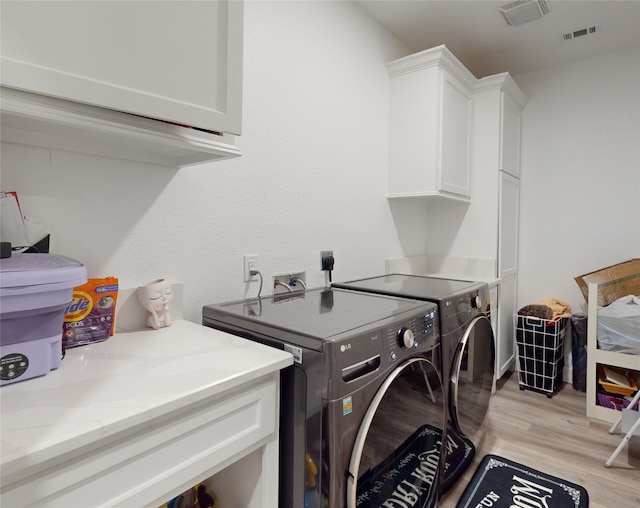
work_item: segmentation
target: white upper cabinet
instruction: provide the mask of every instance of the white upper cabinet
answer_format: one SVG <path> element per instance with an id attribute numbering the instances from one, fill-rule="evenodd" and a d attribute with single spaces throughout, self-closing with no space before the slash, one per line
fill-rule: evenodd
<path id="1" fill-rule="evenodd" d="M 477 80 L 455 57 L 444 45 L 399 59 L 387 64 L 390 77 L 390 128 L 389 197 L 441 197 L 469 202 L 471 195 L 469 157 L 471 100 L 472 90 Z"/>
<path id="2" fill-rule="evenodd" d="M 512 80 L 504 82 L 508 85 L 502 92 L 501 97 L 501 110 L 502 116 L 500 138 L 500 170 L 508 173 L 518 178 L 520 177 L 520 152 L 521 120 L 522 110 L 526 103 L 526 99 L 522 93 Z"/>
<path id="3" fill-rule="evenodd" d="M 520 154 L 521 122 L 522 112 L 527 103 L 527 98 L 510 75 L 506 72 L 478 79 L 473 91 L 473 107 L 471 161 L 472 172 L 477 173 L 487 168 L 486 176 L 495 174 L 496 170 L 508 173 L 516 178 L 520 178 Z"/>
<path id="4" fill-rule="evenodd" d="M 1 83 L 4 89 L 33 93 L 82 105 L 164 121 L 179 127 L 203 130 L 219 135 L 223 144 L 228 144 L 228 137 L 223 140 L 222 135 L 241 135 L 242 100 L 243 2 L 234 0 L 182 1 L 3 1 L 1 8 Z M 86 120 L 92 115 L 73 105 L 68 107 Z M 12 101 L 32 102 L 27 97 L 13 94 Z M 66 109 L 61 103 L 51 102 L 54 112 Z M 10 110 L 10 120 L 19 113 Z"/>

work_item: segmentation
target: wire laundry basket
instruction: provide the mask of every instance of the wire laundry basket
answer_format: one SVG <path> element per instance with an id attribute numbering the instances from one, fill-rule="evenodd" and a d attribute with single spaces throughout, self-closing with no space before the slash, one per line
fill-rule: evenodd
<path id="1" fill-rule="evenodd" d="M 530 389 L 545 392 L 550 399 L 556 388 L 561 384 L 564 365 L 564 355 L 565 341 L 568 318 L 560 318 L 551 320 L 515 314 L 514 319 L 518 361 L 518 372 L 519 386 L 521 390 Z"/>

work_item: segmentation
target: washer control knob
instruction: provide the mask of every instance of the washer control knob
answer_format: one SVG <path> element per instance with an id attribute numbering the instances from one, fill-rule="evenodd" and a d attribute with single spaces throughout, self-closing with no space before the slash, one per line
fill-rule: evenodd
<path id="1" fill-rule="evenodd" d="M 412 330 L 406 327 L 402 327 L 398 332 L 398 341 L 401 347 L 410 348 L 414 347 L 415 342 L 415 338 L 414 334 Z"/>
<path id="2" fill-rule="evenodd" d="M 478 295 L 471 297 L 471 307 L 473 308 L 480 309 L 482 305 L 482 301 L 480 296 Z"/>

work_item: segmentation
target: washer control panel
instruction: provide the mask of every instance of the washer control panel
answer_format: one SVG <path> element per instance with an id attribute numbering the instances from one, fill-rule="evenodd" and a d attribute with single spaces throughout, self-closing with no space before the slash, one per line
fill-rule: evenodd
<path id="1" fill-rule="evenodd" d="M 442 301 L 440 309 L 441 309 L 440 322 L 442 327 L 440 330 L 441 335 L 447 335 L 465 326 L 475 316 L 481 314 L 490 315 L 490 303 L 488 286 L 453 296 Z"/>
<path id="2" fill-rule="evenodd" d="M 408 348 L 412 348 L 416 344 L 415 340 L 415 336 L 412 330 L 406 327 L 401 327 L 397 334 L 398 343 L 401 347 Z"/>
<path id="3" fill-rule="evenodd" d="M 386 343 L 389 353 L 388 360 L 393 362 L 419 352 L 430 350 L 437 346 L 439 338 L 438 311 L 436 304 L 430 304 L 428 311 L 420 314 L 404 321 L 395 323 L 386 327 Z"/>
<path id="4" fill-rule="evenodd" d="M 369 374 L 394 367 L 397 363 L 405 359 L 434 350 L 439 345 L 439 329 L 438 308 L 436 304 L 426 302 L 420 313 L 407 315 L 390 320 L 379 328 L 374 328 L 365 333 L 349 337 L 332 344 L 333 353 L 328 356 L 335 365 L 331 370 L 340 376 L 345 383 L 351 384 L 357 380 L 367 378 Z"/>

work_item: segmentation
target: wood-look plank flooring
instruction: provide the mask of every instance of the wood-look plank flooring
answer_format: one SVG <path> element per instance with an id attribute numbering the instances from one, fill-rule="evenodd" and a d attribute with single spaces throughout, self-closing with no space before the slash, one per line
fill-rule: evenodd
<path id="1" fill-rule="evenodd" d="M 474 460 L 458 483 L 441 498 L 439 508 L 454 508 L 480 461 L 487 454 L 495 454 L 582 486 L 588 491 L 590 508 L 640 508 L 640 440 L 636 438 L 621 452 L 610 468 L 605 468 L 604 463 L 620 442 L 621 435 L 607 433 L 612 424 L 586 417 L 586 394 L 573 389 L 571 384 L 563 384 L 551 399 L 544 394 L 528 390 L 520 391 L 516 373 L 507 373 L 498 383 L 498 391 L 492 398 L 488 417 L 485 422 L 485 438 L 477 450 Z"/>

